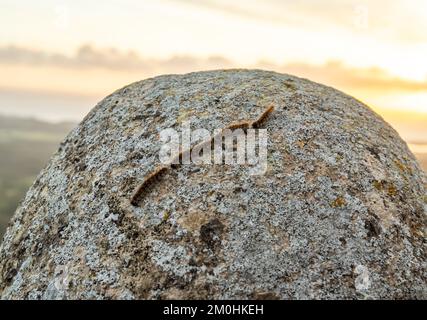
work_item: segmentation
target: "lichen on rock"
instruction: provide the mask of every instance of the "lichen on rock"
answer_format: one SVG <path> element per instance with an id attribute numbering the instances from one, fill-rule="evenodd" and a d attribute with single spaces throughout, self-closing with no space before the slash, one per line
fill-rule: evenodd
<path id="1" fill-rule="evenodd" d="M 41 172 L 14 215 L 0 248 L 0 297 L 4 299 L 149 299 L 264 298 L 305 299 L 426 298 L 426 178 L 407 146 L 394 130 L 364 104 L 334 89 L 289 75 L 257 70 L 223 70 L 152 78 L 132 84 L 117 91 L 102 100 L 66 138 L 45 169 Z M 263 175 L 249 175 L 245 166 L 183 165 L 166 173 L 136 206 L 130 203 L 133 192 L 159 164 L 159 131 L 168 128 L 179 129 L 183 121 L 190 121 L 192 127 L 213 131 L 235 122 L 255 119 L 270 105 L 276 107 L 263 126 L 268 132 L 268 171 Z"/>

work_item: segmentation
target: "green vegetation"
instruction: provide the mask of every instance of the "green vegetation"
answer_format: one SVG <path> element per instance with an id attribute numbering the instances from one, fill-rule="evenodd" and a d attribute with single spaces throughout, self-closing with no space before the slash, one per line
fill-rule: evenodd
<path id="1" fill-rule="evenodd" d="M 23 198 L 26 192 L 40 171 L 47 163 L 52 154 L 56 151 L 60 142 L 72 128 L 75 125 L 68 123 L 52 124 L 30 119 L 23 119 L 4 117 L 0 117 L 0 236 L 2 236 L 10 219 L 19 203 Z"/>

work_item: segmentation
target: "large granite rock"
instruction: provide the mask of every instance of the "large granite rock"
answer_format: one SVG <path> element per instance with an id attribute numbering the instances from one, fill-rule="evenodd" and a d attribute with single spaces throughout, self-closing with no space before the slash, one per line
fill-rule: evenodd
<path id="1" fill-rule="evenodd" d="M 334 89 L 292 76 L 256 70 L 229 70 L 162 76 L 135 83 L 117 91 L 100 102 L 76 129 L 71 132 L 28 192 L 9 226 L 0 250 L 0 296 L 5 299 L 63 299 L 110 298 L 114 299 L 205 298 L 289 298 L 293 299 L 368 298 L 426 298 L 426 201 L 425 176 L 407 146 L 393 129 L 362 103 Z M 182 165 L 167 172 L 160 180 L 153 183 L 138 205 L 132 205 L 129 200 L 135 189 L 159 164 L 159 130 L 171 127 L 178 129 L 183 121 L 191 120 L 192 127 L 212 130 L 225 127 L 233 121 L 254 119 L 270 105 L 276 106 L 263 126 L 268 130 L 268 171 L 263 175 L 249 175 L 246 166 L 202 165 Z"/>

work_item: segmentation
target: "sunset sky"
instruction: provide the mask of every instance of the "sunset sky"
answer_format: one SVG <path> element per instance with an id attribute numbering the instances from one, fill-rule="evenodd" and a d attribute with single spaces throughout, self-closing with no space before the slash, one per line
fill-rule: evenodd
<path id="1" fill-rule="evenodd" d="M 427 0 L 378 0 L 374 1 L 352 0 L 305 0 L 295 1 L 261 0 L 146 0 L 138 1 L 120 0 L 98 1 L 0 0 L 0 114 L 31 116 L 54 121 L 65 120 L 78 121 L 102 98 L 114 90 L 134 81 L 165 73 L 177 73 L 220 68 L 260 68 L 289 73 L 333 86 L 362 100 L 393 124 L 408 142 L 425 142 L 427 137 Z"/>

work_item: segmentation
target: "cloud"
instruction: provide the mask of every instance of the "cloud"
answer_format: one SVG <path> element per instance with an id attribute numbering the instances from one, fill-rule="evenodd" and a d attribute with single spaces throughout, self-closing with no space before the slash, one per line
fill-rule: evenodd
<path id="1" fill-rule="evenodd" d="M 409 80 L 393 76 L 384 70 L 376 67 L 368 68 L 358 68 L 346 66 L 341 61 L 331 61 L 322 65 L 313 65 L 302 63 L 292 63 L 281 66 L 271 67 L 280 72 L 295 74 L 302 77 L 306 77 L 315 81 L 328 84 L 339 87 L 359 89 L 365 89 L 381 91 L 395 90 L 402 91 L 427 91 L 427 81 L 422 82 Z M 269 64 L 260 63 L 259 67 L 265 67 Z"/>
<path id="2" fill-rule="evenodd" d="M 217 56 L 213 56 L 206 58 L 197 58 L 190 56 L 174 56 L 168 59 L 161 59 L 143 58 L 133 51 L 122 52 L 114 48 L 98 49 L 90 45 L 84 45 L 79 47 L 74 55 L 70 56 L 14 46 L 0 47 L 0 63 L 7 64 L 16 64 L 32 66 L 52 66 L 64 68 L 76 68 L 80 69 L 99 68 L 108 69 L 114 71 L 141 71 L 148 74 L 159 73 L 180 73 L 190 69 L 200 68 L 201 69 L 206 68 L 210 69 L 230 66 L 231 62 L 224 58 Z"/>
<path id="3" fill-rule="evenodd" d="M 14 46 L 0 47 L 0 64 L 11 66 L 16 65 L 24 65 L 30 67 L 53 67 L 68 70 L 85 72 L 91 70 L 101 69 L 103 73 L 107 71 L 111 73 L 118 72 L 122 73 L 137 74 L 142 77 L 147 77 L 161 74 L 174 73 L 184 73 L 193 71 L 241 67 L 266 69 L 295 75 L 344 89 L 355 89 L 385 91 L 389 90 L 400 91 L 427 91 L 427 81 L 414 81 L 392 76 L 384 70 L 379 68 L 357 68 L 348 66 L 339 61 L 333 61 L 320 65 L 315 65 L 297 62 L 280 65 L 263 61 L 250 65 L 242 65 L 220 56 L 202 58 L 191 56 L 175 56 L 165 59 L 144 58 L 132 51 L 123 52 L 113 48 L 101 49 L 88 45 L 84 45 L 77 49 L 75 54 L 70 56 L 62 54 L 24 48 Z M 82 73 L 82 79 L 86 76 Z"/>

